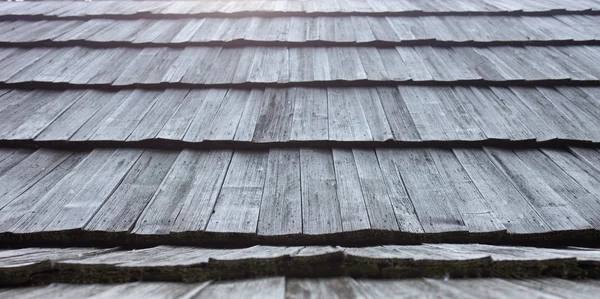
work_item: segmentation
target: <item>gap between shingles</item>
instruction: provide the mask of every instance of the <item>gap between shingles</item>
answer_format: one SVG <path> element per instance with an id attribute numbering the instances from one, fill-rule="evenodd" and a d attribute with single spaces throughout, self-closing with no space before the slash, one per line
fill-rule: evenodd
<path id="1" fill-rule="evenodd" d="M 136 43 L 128 41 L 96 41 L 82 40 L 54 41 L 50 40 L 18 42 L 0 41 L 0 47 L 6 48 L 11 47 L 22 47 L 26 48 L 41 47 L 61 48 L 68 47 L 83 47 L 103 49 L 110 48 L 152 48 L 157 47 L 174 48 L 197 47 L 201 46 L 226 47 L 293 47 L 297 48 L 308 47 L 403 47 L 423 46 L 444 47 L 479 47 L 512 46 L 518 47 L 527 46 L 595 46 L 600 45 L 600 40 L 596 39 L 588 40 L 517 40 L 505 41 L 501 40 L 483 41 L 475 41 L 471 40 L 461 41 L 456 41 L 429 39 L 423 39 L 396 41 L 382 41 L 380 40 L 365 42 L 310 41 L 298 42 L 280 41 L 246 40 L 241 39 L 229 41 L 193 41 L 177 43 L 155 43 L 151 42 L 143 43 Z"/>
<path id="2" fill-rule="evenodd" d="M 485 146 L 514 149 L 557 148 L 575 147 L 600 148 L 600 142 L 592 142 L 580 140 L 573 140 L 557 139 L 545 141 L 527 140 L 518 141 L 490 139 L 478 141 L 427 141 L 411 142 L 390 140 L 386 141 L 289 141 L 262 143 L 239 141 L 214 141 L 188 142 L 176 140 L 149 139 L 141 141 L 45 141 L 23 140 L 0 140 L 0 148 L 53 149 L 81 151 L 92 150 L 98 148 L 122 148 L 145 149 L 180 150 L 190 149 L 207 150 L 255 150 L 284 149 L 313 148 L 330 149 L 334 148 L 345 149 L 406 148 L 479 148 Z"/>
<path id="3" fill-rule="evenodd" d="M 237 89 L 310 87 L 320 88 L 335 87 L 390 87 L 407 86 L 430 87 L 449 87 L 458 86 L 481 87 L 555 87 L 564 86 L 587 87 L 600 87 L 600 80 L 545 79 L 541 80 L 508 80 L 496 81 L 480 79 L 468 80 L 440 81 L 433 80 L 421 81 L 415 81 L 411 80 L 403 81 L 342 80 L 276 83 L 248 82 L 240 83 L 222 83 L 212 84 L 190 83 L 175 82 L 151 83 L 135 83 L 120 85 L 114 85 L 109 83 L 79 84 L 47 82 L 20 82 L 14 83 L 0 82 L 0 89 L 24 89 L 28 90 L 39 89 L 56 90 L 79 89 L 95 89 L 105 91 L 116 91 L 135 88 L 153 90 L 176 89 L 195 89 L 218 88 Z"/>
<path id="4" fill-rule="evenodd" d="M 100 19 L 123 20 L 152 19 L 183 19 L 206 18 L 231 18 L 254 17 L 274 18 L 277 17 L 339 17 L 356 16 L 389 17 L 397 16 L 410 17 L 435 16 L 506 16 L 510 17 L 529 16 L 546 16 L 569 15 L 600 15 L 600 10 L 591 10 L 591 8 L 584 10 L 577 10 L 555 9 L 543 11 L 437 11 L 417 11 L 375 12 L 316 12 L 292 11 L 288 12 L 278 11 L 246 11 L 226 13 L 220 12 L 193 13 L 187 14 L 168 14 L 144 12 L 125 15 L 121 14 L 83 15 L 77 16 L 35 15 L 0 15 L 0 21 L 27 20 L 37 21 L 38 20 L 87 20 Z"/>

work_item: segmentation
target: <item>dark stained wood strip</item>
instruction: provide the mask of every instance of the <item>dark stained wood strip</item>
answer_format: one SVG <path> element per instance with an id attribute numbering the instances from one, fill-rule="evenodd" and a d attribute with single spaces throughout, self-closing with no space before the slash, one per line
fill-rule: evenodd
<path id="1" fill-rule="evenodd" d="M 319 278 L 324 281 L 330 276 L 355 276 L 361 272 L 363 278 L 413 278 L 434 277 L 466 282 L 471 280 L 461 278 L 479 278 L 483 277 L 512 278 L 516 276 L 522 278 L 560 277 L 567 278 L 597 278 L 597 264 L 599 257 L 598 250 L 590 248 L 571 248 L 551 249 L 534 247 L 498 246 L 475 244 L 426 244 L 402 246 L 389 245 L 372 247 L 290 247 L 260 246 L 232 249 L 215 249 L 196 247 L 161 246 L 136 250 L 113 248 L 107 249 L 85 248 L 33 248 L 0 250 L 0 274 L 4 277 L 3 286 L 22 283 L 60 282 L 89 283 L 143 281 L 174 281 L 197 282 L 215 279 L 224 280 L 256 278 L 283 275 L 295 277 Z M 263 278 L 271 283 L 282 286 L 281 279 Z M 312 271 L 312 266 L 320 268 L 321 272 Z M 221 286 L 231 282 L 220 282 Z"/>

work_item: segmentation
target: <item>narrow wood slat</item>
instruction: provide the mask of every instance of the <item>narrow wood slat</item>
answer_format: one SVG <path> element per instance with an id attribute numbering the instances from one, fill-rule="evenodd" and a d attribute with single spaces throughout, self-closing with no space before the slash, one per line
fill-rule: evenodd
<path id="1" fill-rule="evenodd" d="M 402 177 L 395 163 L 395 150 L 391 149 L 376 149 L 376 153 L 381 170 L 383 175 L 383 179 L 388 190 L 388 193 L 400 230 L 409 233 L 423 233 L 424 231 L 423 227 L 416 212 L 412 201 L 408 194 Z"/>
<path id="2" fill-rule="evenodd" d="M 213 232 L 250 233 L 256 233 L 262 196 L 265 182 L 268 154 L 264 152 L 252 152 L 236 151 L 233 156 L 222 187 L 206 229 Z"/>
<path id="3" fill-rule="evenodd" d="M 327 90 L 323 88 L 304 88 L 300 87 L 295 89 L 296 98 L 294 102 L 293 118 L 290 136 L 290 140 L 314 141 L 317 140 L 329 140 L 328 123 L 328 109 Z"/>
<path id="4" fill-rule="evenodd" d="M 102 206 L 98 210 L 86 225 L 84 230 L 91 231 L 128 232 L 133 228 L 136 221 L 154 194 L 158 189 L 162 181 L 173 164 L 178 155 L 174 152 L 155 150 L 144 150 L 144 151 L 118 186 Z"/>
<path id="5" fill-rule="evenodd" d="M 527 201 L 553 230 L 583 230 L 591 228 L 590 224 L 580 215 L 574 210 L 570 203 L 555 192 L 540 178 L 528 168 L 524 162 L 520 160 L 513 151 L 507 149 L 493 148 L 486 147 L 485 150 L 488 154 L 495 165 L 504 172 L 523 195 Z"/>
<path id="6" fill-rule="evenodd" d="M 329 135 L 330 140 L 341 141 L 368 141 L 372 140 L 371 134 L 367 120 L 361 105 L 356 89 L 327 88 L 327 103 L 328 107 Z"/>
<path id="7" fill-rule="evenodd" d="M 369 150 L 353 149 L 352 151 L 358 174 L 366 208 L 368 215 L 371 229 L 390 230 L 396 231 L 400 229 L 394 212 L 394 208 L 390 199 L 383 175 L 378 162 L 376 154 L 373 150 Z"/>
<path id="8" fill-rule="evenodd" d="M 334 233 L 343 231 L 339 200 L 336 195 L 335 188 L 335 172 L 333 159 L 331 151 L 319 149 L 300 149 L 301 188 L 302 192 L 302 207 L 303 233 L 311 235 Z"/>
<path id="9" fill-rule="evenodd" d="M 551 231 L 551 229 L 521 194 L 513 185 L 507 176 L 493 164 L 483 151 L 474 149 L 453 149 L 456 156 L 482 195 L 509 233 L 542 233 Z"/>
<path id="10" fill-rule="evenodd" d="M 260 209 L 257 233 L 260 235 L 279 235 L 302 234 L 302 203 L 300 181 L 300 157 L 299 150 L 295 149 L 271 149 L 269 153 L 265 184 Z"/>
<path id="11" fill-rule="evenodd" d="M 427 150 L 416 149 L 396 150 L 393 155 L 394 162 L 400 174 L 408 192 L 409 197 L 415 208 L 418 218 L 426 233 L 454 232 L 467 230 L 457 207 L 453 201 L 449 190 L 435 183 L 440 181 L 440 175 L 433 162 L 431 155 Z"/>
<path id="12" fill-rule="evenodd" d="M 336 192 L 339 204 L 341 215 L 342 227 L 344 231 L 355 231 L 371 228 L 368 215 L 360 184 L 358 172 L 352 150 L 348 149 L 333 149 L 332 151 L 334 168 L 335 172 Z"/>

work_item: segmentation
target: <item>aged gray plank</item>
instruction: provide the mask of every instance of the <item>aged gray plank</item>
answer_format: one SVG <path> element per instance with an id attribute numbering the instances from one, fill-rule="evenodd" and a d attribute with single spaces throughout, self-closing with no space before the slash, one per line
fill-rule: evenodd
<path id="1" fill-rule="evenodd" d="M 210 89 L 194 89 L 187 94 L 181 103 L 181 104 L 171 116 L 160 130 L 156 136 L 156 138 L 165 139 L 179 140 L 183 139 L 192 121 L 209 93 Z"/>
<path id="2" fill-rule="evenodd" d="M 192 49 L 199 52 L 201 54 L 196 55 L 194 60 L 181 78 L 180 82 L 187 83 L 194 83 L 192 84 L 203 83 L 199 79 L 205 74 L 216 61 L 216 58 L 222 49 L 221 47 L 193 47 Z"/>
<path id="3" fill-rule="evenodd" d="M 250 91 L 242 90 L 235 90 L 231 89 L 227 93 L 215 116 L 215 117 L 205 137 L 206 140 L 233 140 L 241 118 L 247 103 L 246 103 L 250 95 Z"/>
<path id="4" fill-rule="evenodd" d="M 300 182 L 300 157 L 299 150 L 295 149 L 271 149 L 269 152 L 265 183 L 260 209 L 257 233 L 260 235 L 277 235 L 302 234 L 302 204 Z"/>
<path id="5" fill-rule="evenodd" d="M 471 115 L 473 110 L 471 105 L 466 105 L 457 99 L 457 96 L 451 87 L 428 87 L 428 93 L 433 97 L 440 99 L 439 102 L 442 108 L 441 109 L 452 124 L 458 140 L 482 140 L 486 139 L 485 133 L 483 132 L 474 116 Z"/>
<path id="6" fill-rule="evenodd" d="M 568 118 L 570 123 L 579 128 L 579 130 L 587 133 L 593 141 L 600 140 L 600 131 L 592 129 L 590 129 L 590 125 L 595 127 L 600 126 L 600 123 L 594 115 L 587 110 L 582 108 L 578 100 L 566 97 L 553 88 L 549 87 L 536 87 L 536 89 L 562 113 Z"/>
<path id="7" fill-rule="evenodd" d="M 313 62 L 312 60 L 313 75 L 314 81 L 330 81 L 332 78 L 330 72 L 331 68 L 326 48 L 320 47 L 315 48 L 311 48 L 313 52 L 312 54 Z"/>
<path id="8" fill-rule="evenodd" d="M 97 128 L 93 134 L 87 140 L 126 140 L 159 98 L 161 94 L 159 91 L 151 91 L 136 89 L 126 98 L 122 101 L 118 107 L 109 114 L 101 121 L 96 124 Z"/>
<path id="9" fill-rule="evenodd" d="M 594 195 L 600 194 L 600 180 L 597 179 L 600 174 L 600 172 L 596 167 L 596 165 L 591 165 L 582 159 L 575 156 L 571 153 L 563 150 L 546 148 L 541 148 L 542 152 L 546 155 L 565 172 L 571 176 L 577 183 Z"/>
<path id="10" fill-rule="evenodd" d="M 339 203 L 335 189 L 336 183 L 333 159 L 331 151 L 318 149 L 300 149 L 302 204 L 303 234 L 319 234 L 336 233 L 342 231 L 342 223 Z"/>
<path id="11" fill-rule="evenodd" d="M 89 153 L 84 152 L 80 153 L 75 153 L 61 163 L 50 172 L 25 191 L 9 204 L 0 210 L 0 230 L 6 231 L 24 216 L 28 214 L 38 202 L 42 199 L 44 194 L 45 194 L 52 188 L 82 160 Z"/>
<path id="12" fill-rule="evenodd" d="M 70 156 L 74 153 L 67 151 L 61 151 L 46 149 L 40 149 L 28 156 L 19 163 L 13 167 L 0 177 L 0 184 L 2 188 L 0 191 L 0 208 L 4 207 L 32 186 L 49 173 L 53 171 L 55 167 L 59 165 Z"/>
<path id="13" fill-rule="evenodd" d="M 330 68 L 329 71 L 331 80 L 342 80 L 346 81 L 363 80 L 367 80 L 367 75 L 362 65 L 356 48 L 350 47 L 328 47 L 326 49 L 328 62 Z M 317 78 L 315 75 L 315 81 Z"/>
<path id="14" fill-rule="evenodd" d="M 139 83 L 146 84 L 156 84 L 164 82 L 164 78 L 165 74 L 172 66 L 174 61 L 179 58 L 183 51 L 182 49 L 163 48 L 157 55 L 152 58 L 153 63 L 148 69 L 138 70 L 141 73 L 145 74 L 145 76 L 139 79 Z M 114 85 L 118 85 L 118 83 L 113 83 Z"/>
<path id="15" fill-rule="evenodd" d="M 352 151 L 357 170 L 365 205 L 371 228 L 383 230 L 400 230 L 394 212 L 394 208 L 390 200 L 384 178 L 377 159 L 376 153 L 372 150 L 353 149 Z"/>
<path id="16" fill-rule="evenodd" d="M 504 172 L 523 195 L 529 203 L 552 229 L 557 231 L 562 230 L 577 230 L 590 229 L 591 225 L 580 215 L 575 211 L 570 203 L 555 192 L 539 177 L 529 169 L 525 163 L 518 158 L 513 151 L 506 149 L 485 147 L 485 150 L 497 167 Z"/>
<path id="17" fill-rule="evenodd" d="M 506 229 L 496 215 L 493 210 L 483 197 L 473 182 L 452 151 L 448 149 L 435 149 L 431 148 L 429 151 L 442 179 L 440 183 L 445 184 L 449 191 L 450 198 L 457 206 L 468 230 L 473 233 L 502 231 Z"/>
<path id="18" fill-rule="evenodd" d="M 509 136 L 504 128 L 503 124 L 499 121 L 497 117 L 493 115 L 487 104 L 483 103 L 470 87 L 455 86 L 451 88 L 454 93 L 456 105 L 460 105 L 464 110 L 464 112 L 471 121 L 477 124 L 481 129 L 484 135 L 489 139 L 509 139 Z"/>
<path id="19" fill-rule="evenodd" d="M 435 165 L 429 152 L 425 149 L 407 149 L 405 150 L 395 150 L 392 155 L 395 165 L 402 178 L 421 224 L 426 233 L 432 233 L 461 231 L 466 231 L 466 228 L 457 206 L 453 201 L 448 189 L 438 184 L 440 180 L 440 175 Z"/>
<path id="20" fill-rule="evenodd" d="M 482 195 L 509 233 L 526 234 L 544 233 L 550 231 L 550 227 L 545 222 L 542 218 L 531 206 L 518 190 L 514 187 L 509 178 L 491 162 L 485 152 L 480 149 L 453 149 L 454 153 L 475 184 Z"/>
<path id="21" fill-rule="evenodd" d="M 144 152 L 131 168 L 120 184 L 85 226 L 85 230 L 94 231 L 128 232 L 133 226 L 147 204 L 150 200 L 178 156 L 179 152 L 154 150 L 144 150 Z"/>
<path id="22" fill-rule="evenodd" d="M 399 141 L 421 141 L 420 137 L 413 119 L 412 118 L 406 104 L 400 94 L 397 88 L 389 87 L 378 87 L 377 92 L 394 137 Z"/>
<path id="23" fill-rule="evenodd" d="M 332 152 L 335 174 L 336 185 L 336 192 L 339 203 L 341 217 L 342 227 L 344 231 L 352 231 L 363 230 L 371 228 L 369 221 L 369 216 L 367 212 L 356 165 L 352 150 L 348 149 L 333 149 Z"/>
<path id="24" fill-rule="evenodd" d="M 275 89 L 267 88 L 264 93 L 261 111 L 257 122 L 252 141 L 257 142 L 284 142 L 289 140 L 291 135 L 295 97 L 296 89 Z"/>
<path id="25" fill-rule="evenodd" d="M 403 86 L 398 88 L 400 96 L 405 104 L 416 127 L 422 140 L 427 141 L 440 141 L 457 140 L 458 138 L 453 127 L 442 108 L 440 102 L 442 101 L 430 93 L 428 88 Z"/>
<path id="26" fill-rule="evenodd" d="M 313 81 L 314 77 L 313 64 L 313 49 L 308 47 L 295 47 L 293 48 L 289 48 L 290 63 L 289 67 L 290 73 L 290 82 L 309 82 Z"/>
<path id="27" fill-rule="evenodd" d="M 299 87 L 295 89 L 295 95 L 292 125 L 290 136 L 290 140 L 329 140 L 328 129 L 328 123 L 327 90 L 324 88 L 307 88 Z"/>
<path id="28" fill-rule="evenodd" d="M 72 106 L 86 92 L 82 91 L 72 91 L 68 90 L 57 96 L 55 100 L 41 107 L 38 110 L 30 112 L 30 116 L 18 127 L 13 130 L 10 135 L 6 136 L 7 139 L 33 139 L 43 130 L 62 114 L 66 110 Z"/>
<path id="29" fill-rule="evenodd" d="M 8 171 L 18 164 L 24 159 L 34 152 L 33 150 L 21 149 L 12 149 L 14 150 L 6 149 L 2 149 L 2 154 L 0 160 L 0 176 L 4 175 Z"/>
<path id="30" fill-rule="evenodd" d="M 0 123 L 0 138 L 5 139 L 14 130 L 27 121 L 29 115 L 31 115 L 32 111 L 36 111 L 55 100 L 60 93 L 57 91 L 45 91 L 39 90 L 37 91 L 29 92 L 22 98 L 18 101 L 14 102 L 0 112 L 0 119 L 3 119 Z"/>
<path id="31" fill-rule="evenodd" d="M 64 111 L 45 128 L 35 137 L 35 140 L 67 140 L 82 126 L 100 109 L 109 101 L 114 94 L 113 92 L 105 92 L 94 90 L 89 90 Z"/>
<path id="32" fill-rule="evenodd" d="M 376 50 L 377 56 L 380 56 L 382 61 L 385 61 L 383 70 L 387 73 L 387 75 L 391 80 L 396 81 L 401 81 L 416 80 L 410 74 L 411 70 L 407 70 L 407 64 L 410 64 L 410 62 L 405 62 L 400 54 L 396 49 L 392 48 L 380 48 Z"/>
<path id="33" fill-rule="evenodd" d="M 591 148 L 573 147 L 569 147 L 569 150 L 574 154 L 580 159 L 586 162 L 593 167 L 599 170 L 600 170 L 600 153 L 597 149 Z"/>
<path id="34" fill-rule="evenodd" d="M 228 150 L 212 150 L 205 157 L 199 166 L 194 183 L 195 190 L 186 197 L 181 209 L 174 223 L 172 230 L 174 232 L 179 232 L 201 230 L 205 229 L 214 210 L 217 199 L 222 189 L 224 179 L 232 160 L 232 151 Z"/>
<path id="35" fill-rule="evenodd" d="M 426 81 L 433 80 L 432 76 L 423 62 L 413 47 L 396 47 L 396 49 L 400 55 L 406 67 L 405 69 L 409 76 L 413 81 Z"/>
<path id="36" fill-rule="evenodd" d="M 471 102 L 476 108 L 481 118 L 493 123 L 494 126 L 500 128 L 500 135 L 505 135 L 509 136 L 511 140 L 522 140 L 535 139 L 536 136 L 523 125 L 520 120 L 513 116 L 515 112 L 508 107 L 506 102 L 492 91 L 491 89 L 483 88 L 479 88 L 471 87 L 474 97 Z M 487 131 L 485 131 L 487 136 Z"/>
<path id="37" fill-rule="evenodd" d="M 198 81 L 207 84 L 216 84 L 220 83 L 225 84 L 229 84 L 233 82 L 235 76 L 237 76 L 239 71 L 237 67 L 243 57 L 245 50 L 244 48 L 224 48 L 219 54 L 210 68 L 203 73 L 202 77 L 198 78 Z"/>
<path id="38" fill-rule="evenodd" d="M 239 141 L 251 141 L 258 121 L 259 120 L 265 97 L 264 96 L 264 91 L 261 89 L 252 89 L 243 112 L 240 119 L 237 129 L 235 133 L 234 140 Z"/>
<path id="39" fill-rule="evenodd" d="M 155 138 L 170 118 L 179 107 L 186 97 L 190 90 L 184 89 L 167 89 L 155 99 L 155 103 L 147 112 L 143 117 L 139 123 L 127 138 L 127 140 L 136 141 L 138 140 L 151 139 Z"/>
<path id="40" fill-rule="evenodd" d="M 255 56 L 258 49 L 257 47 L 245 47 L 239 60 L 233 79 L 232 83 L 242 83 L 246 82 Z"/>
<path id="41" fill-rule="evenodd" d="M 115 152 L 115 150 L 107 149 L 96 149 L 85 157 L 77 166 L 47 192 L 38 198 L 32 208 L 25 213 L 22 218 L 11 227 L 9 231 L 20 232 L 31 232 L 42 231 L 48 224 L 54 220 L 54 215 L 60 213 L 66 204 L 72 199 L 76 192 L 64 192 L 64 190 L 73 190 L 80 186 L 85 186 L 94 176 L 99 169 L 103 167 Z"/>
<path id="42" fill-rule="evenodd" d="M 216 282 L 209 285 L 198 294 L 200 298 L 211 298 L 230 297 L 254 299 L 264 298 L 269 299 L 281 299 L 286 298 L 286 285 L 284 277 L 275 277 L 271 278 L 262 278 L 228 282 L 224 281 L 220 282 Z"/>
<path id="43" fill-rule="evenodd" d="M 247 80 L 247 82 L 273 83 L 282 82 L 289 82 L 288 49 L 286 48 L 264 47 L 257 48 L 257 50 L 252 64 L 249 69 Z"/>
<path id="44" fill-rule="evenodd" d="M 391 149 L 376 149 L 376 153 L 378 161 L 388 193 L 400 230 L 404 232 L 413 233 L 423 233 L 424 231 L 416 212 L 413 204 L 405 188 L 404 183 L 394 161 L 395 150 Z"/>
<path id="45" fill-rule="evenodd" d="M 520 159 L 524 162 L 549 186 L 558 194 L 570 202 L 572 207 L 587 221 L 597 229 L 600 225 L 600 199 L 597 195 L 592 193 L 581 186 L 578 181 L 572 178 L 547 156 L 542 153 L 537 149 L 523 149 L 514 151 Z"/>
<path id="46" fill-rule="evenodd" d="M 341 278 L 330 278 L 308 279 L 297 279 L 291 278 L 287 280 L 286 287 L 286 298 L 290 299 L 311 298 L 330 298 L 334 299 L 349 298 L 368 298 L 368 293 L 364 292 L 359 285 L 353 278 L 347 277 L 343 277 Z"/>
<path id="47" fill-rule="evenodd" d="M 376 141 L 384 141 L 394 139 L 393 135 L 382 104 L 376 88 L 356 88 L 355 90 L 362 107 L 366 120 L 368 123 L 372 138 Z"/>
<path id="48" fill-rule="evenodd" d="M 386 71 L 387 66 L 390 64 L 390 60 L 386 60 L 384 64 L 382 57 L 385 57 L 379 54 L 379 51 L 384 50 L 370 47 L 359 47 L 357 49 L 359 57 L 364 69 L 367 76 L 368 80 L 377 81 L 388 81 L 391 79 L 397 79 L 395 76 L 389 75 L 392 70 L 397 72 L 399 70 L 395 66 Z M 394 49 L 386 49 L 388 50 L 395 51 Z M 395 56 L 398 56 L 397 52 Z"/>
<path id="49" fill-rule="evenodd" d="M 48 212 L 43 214 L 38 223 L 47 223 L 43 230 L 46 231 L 53 231 L 77 229 L 83 228 L 95 213 L 106 201 L 141 155 L 143 151 L 136 149 L 120 149 L 115 151 L 102 167 L 98 169 L 94 175 L 84 184 L 80 188 L 78 192 L 69 196 L 64 202 L 60 201 L 55 201 L 53 206 L 49 208 Z"/>
<path id="50" fill-rule="evenodd" d="M 141 234 L 168 234 L 176 227 L 182 230 L 203 229 L 212 209 L 220 188 L 232 151 L 204 151 L 184 150 L 179 155 L 158 189 L 138 219 L 132 233 Z M 213 168 L 205 168 L 205 166 L 221 166 Z M 184 211 L 183 206 L 192 208 Z M 218 165 L 213 164 L 216 159 Z"/>
<path id="51" fill-rule="evenodd" d="M 469 295 L 464 293 L 459 296 L 452 296 L 452 293 L 440 287 L 431 284 L 421 279 L 384 280 L 366 279 L 357 280 L 361 291 L 375 298 L 390 298 L 394 297 L 407 298 L 413 298 L 425 296 L 433 298 L 466 298 L 473 299 L 477 297 Z"/>
<path id="52" fill-rule="evenodd" d="M 163 82 L 181 82 L 186 73 L 191 66 L 206 53 L 206 52 L 193 47 L 185 47 L 178 57 L 171 62 L 169 68 L 165 70 L 161 80 Z"/>
<path id="53" fill-rule="evenodd" d="M 539 141 L 544 141 L 558 138 L 555 132 L 549 129 L 548 125 L 544 122 L 546 117 L 539 117 L 534 113 L 516 97 L 516 96 L 510 89 L 503 87 L 491 87 L 492 92 L 498 97 L 493 97 L 501 102 L 497 102 L 497 103 L 508 123 L 515 124 L 519 124 L 527 129 Z"/>
<path id="54" fill-rule="evenodd" d="M 372 141 L 371 133 L 356 90 L 355 88 L 327 88 L 328 117 L 329 139 L 339 141 Z"/>
<path id="55" fill-rule="evenodd" d="M 104 52 L 96 57 L 98 58 L 91 61 L 88 66 L 72 79 L 70 83 L 79 84 L 83 84 L 87 83 L 94 84 L 108 84 L 113 82 L 125 69 L 139 53 L 139 49 L 129 48 L 119 48 L 115 49 L 97 49 L 96 51 Z M 111 67 L 109 68 L 105 67 L 107 61 L 111 61 Z"/>
<path id="56" fill-rule="evenodd" d="M 97 100 L 106 104 L 101 106 L 95 111 L 90 111 L 90 114 L 94 114 L 86 120 L 78 120 L 78 123 L 83 123 L 77 128 L 72 128 L 76 130 L 75 134 L 68 132 L 71 137 L 65 137 L 74 141 L 81 141 L 88 140 L 95 132 L 98 128 L 98 124 L 114 111 L 121 103 L 131 95 L 132 91 L 130 90 L 122 90 L 116 93 L 110 93 L 98 95 L 102 99 L 96 98 L 95 94 L 88 100 Z M 57 128 L 57 134 L 61 134 L 61 136 L 66 136 L 67 132 L 62 132 Z M 77 115 L 74 115 L 75 118 Z"/>
<path id="57" fill-rule="evenodd" d="M 522 101 L 532 112 L 537 115 L 539 119 L 543 119 L 544 124 L 548 126 L 548 129 L 554 133 L 558 138 L 565 139 L 591 140 L 591 137 L 587 131 L 577 126 L 582 122 L 574 120 L 571 120 L 566 114 L 562 113 L 560 108 L 556 106 L 542 95 L 536 88 L 526 87 L 510 87 L 510 90 L 517 95 L 518 100 Z"/>
<path id="58" fill-rule="evenodd" d="M 217 113 L 224 100 L 225 97 L 228 91 L 227 89 L 211 89 L 205 93 L 201 91 L 195 93 L 195 90 L 191 91 L 188 97 L 190 100 L 198 93 L 200 99 L 203 94 L 205 97 L 197 110 L 195 115 L 182 139 L 182 140 L 190 142 L 199 142 L 204 140 Z"/>
<path id="59" fill-rule="evenodd" d="M 243 233 L 256 233 L 262 196 L 265 182 L 268 153 L 259 151 L 255 152 L 237 151 L 234 154 L 222 187 L 206 229 L 207 231 L 220 232 Z"/>
<path id="60" fill-rule="evenodd" d="M 30 50 L 24 49 L 20 49 L 15 51 L 8 56 L 0 62 L 0 68 L 4 71 L 0 75 L 0 81 L 6 82 L 10 78 L 15 74 L 38 61 L 51 52 L 51 48 L 35 48 Z"/>

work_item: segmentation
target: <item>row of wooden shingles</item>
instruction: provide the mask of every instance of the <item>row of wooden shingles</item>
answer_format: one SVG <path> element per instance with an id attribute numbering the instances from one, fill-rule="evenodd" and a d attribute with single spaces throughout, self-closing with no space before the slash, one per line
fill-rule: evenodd
<path id="1" fill-rule="evenodd" d="M 181 83 L 210 85 L 218 84 L 269 83 L 302 83 L 336 81 L 371 81 L 380 82 L 437 81 L 444 82 L 489 80 L 494 81 L 527 81 L 570 80 L 596 81 L 600 76 L 600 66 L 595 62 L 600 60 L 600 47 L 587 46 L 535 47 L 503 47 L 482 48 L 460 47 L 401 47 L 391 48 L 357 47 L 242 47 L 233 48 L 201 47 L 170 48 L 166 47 L 97 49 L 82 47 L 52 48 L 41 47 L 32 49 L 14 48 L 0 49 L 0 81 L 11 83 L 44 82 L 49 83 L 92 84 L 108 84 L 116 86 L 128 86 L 140 84 Z"/>
<path id="2" fill-rule="evenodd" d="M 392 42 L 392 43 L 433 40 L 455 42 L 475 41 L 479 42 L 550 41 L 568 40 L 585 41 L 598 39 L 598 31 L 593 29 L 599 26 L 600 17 L 593 15 L 559 15 L 547 17 L 461 16 L 387 17 L 350 16 L 346 17 L 286 17 L 264 18 L 257 17 L 223 18 L 113 20 L 109 19 L 29 21 L 8 21 L 0 22 L 0 42 L 15 43 L 42 41 L 64 42 L 71 41 L 101 42 L 114 42 L 166 44 L 217 42 L 227 42 L 238 40 L 261 42 L 299 43 L 324 41 L 346 43 Z"/>
<path id="3" fill-rule="evenodd" d="M 515 87 L 507 88 L 398 86 L 371 88 L 275 88 L 245 90 L 239 89 L 175 89 L 157 90 L 127 89 L 119 91 L 77 90 L 58 91 L 46 90 L 0 90 L 0 140 L 71 141 L 138 141 L 152 139 L 162 139 L 197 143 L 207 141 L 265 142 L 378 141 L 414 142 L 419 141 L 467 141 L 500 140 L 522 141 L 529 140 L 546 141 L 556 139 L 600 142 L 600 116 L 594 112 L 600 110 L 600 89 L 592 87 Z"/>
<path id="4" fill-rule="evenodd" d="M 53 2 L 37 3 L 3 3 L 0 7 L 0 14 L 10 16 L 49 16 L 70 17 L 74 16 L 127 15 L 150 13 L 160 15 L 178 14 L 227 13 L 249 12 L 334 13 L 338 12 L 353 13 L 389 13 L 422 11 L 427 12 L 545 12 L 558 9 L 573 11 L 598 10 L 600 6 L 597 0 L 583 0 L 566 3 L 556 0 L 540 2 L 533 0 L 514 1 L 510 0 L 478 0 L 465 0 L 448 2 L 439 0 L 425 1 L 418 1 L 398 0 L 394 1 L 376 0 L 363 1 L 359 0 L 311 0 L 303 1 L 204 1 L 200 2 L 186 1 L 175 3 L 164 3 L 152 1 L 100 1 L 89 3 Z"/>
<path id="5" fill-rule="evenodd" d="M 29 233 L 81 229 L 89 231 L 127 232 L 144 235 L 208 231 L 213 232 L 270 235 L 314 235 L 368 230 L 397 231 L 416 234 L 453 232 L 530 234 L 597 229 L 600 225 L 599 170 L 591 165 L 600 165 L 600 153 L 594 149 L 574 148 L 569 151 L 550 149 L 511 150 L 496 148 L 474 149 L 381 149 L 374 150 L 347 149 L 273 149 L 269 151 L 194 150 L 172 151 L 129 149 L 97 149 L 87 153 L 52 150 L 1 150 L 5 174 L 0 179 L 2 187 L 0 198 L 0 232 Z"/>

